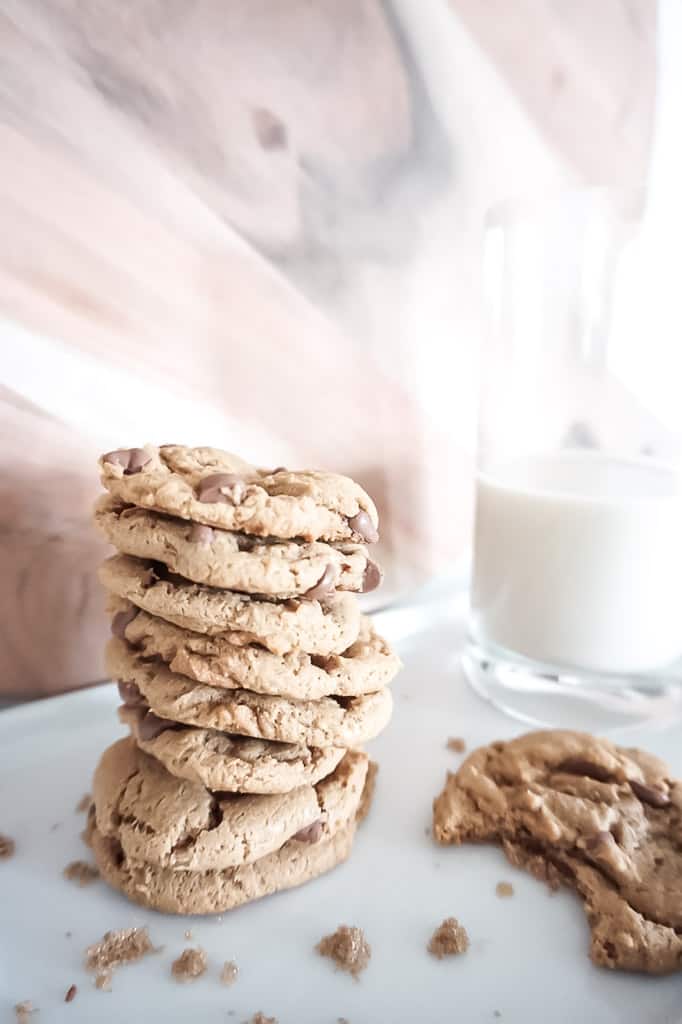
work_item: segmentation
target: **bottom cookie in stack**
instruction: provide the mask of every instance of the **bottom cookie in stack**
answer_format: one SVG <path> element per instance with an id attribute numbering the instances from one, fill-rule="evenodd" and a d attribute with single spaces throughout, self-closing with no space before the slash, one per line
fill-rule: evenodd
<path id="1" fill-rule="evenodd" d="M 315 784 L 303 784 L 285 794 L 256 794 L 213 792 L 200 783 L 172 776 L 157 760 L 138 748 L 132 738 L 118 741 L 103 754 L 94 777 L 94 820 L 88 834 L 102 877 L 137 903 L 167 912 L 194 914 L 218 913 L 281 890 L 296 886 L 321 875 L 346 859 L 350 852 L 358 818 L 363 811 L 363 793 L 368 774 L 368 757 L 360 751 L 347 751 L 330 775 Z"/>

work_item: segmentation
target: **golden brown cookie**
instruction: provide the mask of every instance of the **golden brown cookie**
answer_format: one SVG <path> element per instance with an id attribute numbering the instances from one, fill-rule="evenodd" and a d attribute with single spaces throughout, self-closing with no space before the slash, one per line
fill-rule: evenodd
<path id="1" fill-rule="evenodd" d="M 138 746 L 161 762 L 169 772 L 177 777 L 200 783 L 212 790 L 260 794 L 287 793 L 303 785 L 313 785 L 334 771 L 346 751 L 340 747 L 316 748 L 301 744 L 283 743 L 227 734 L 213 730 L 160 720 L 145 706 L 124 706 L 119 707 L 119 717 L 129 728 Z"/>
<path id="2" fill-rule="evenodd" d="M 257 643 L 276 654 L 285 654 L 296 649 L 323 656 L 343 652 L 357 640 L 360 628 L 360 614 L 357 600 L 350 594 L 338 593 L 323 601 L 303 599 L 280 602 L 191 583 L 167 571 L 161 563 L 146 561 L 126 555 L 115 555 L 100 565 L 99 577 L 106 589 L 116 597 L 125 599 L 151 614 L 162 618 L 182 628 L 209 635 L 222 635 L 233 645 Z"/>
<path id="3" fill-rule="evenodd" d="M 282 795 L 252 795 L 212 792 L 202 785 L 173 777 L 157 760 L 138 749 L 132 739 L 119 740 L 104 752 L 95 772 L 93 784 L 97 828 L 101 835 L 118 839 L 127 858 L 162 867 L 195 871 L 222 870 L 253 862 L 280 848 L 288 839 L 308 837 L 308 841 L 320 841 L 352 822 L 356 817 L 367 772 L 367 755 L 350 750 L 332 773 L 314 787 L 308 784 Z"/>
<path id="4" fill-rule="evenodd" d="M 595 963 L 607 967 L 661 974 L 682 969 L 682 783 L 671 779 L 665 763 L 640 750 L 617 747 L 608 741 L 569 731 L 534 732 L 508 742 L 498 742 L 472 752 L 456 773 L 448 774 L 445 788 L 434 804 L 434 836 L 441 843 L 490 840 L 501 843 L 510 861 L 557 886 L 566 885 L 577 891 L 583 900 L 591 930 L 591 957 Z"/>
<path id="5" fill-rule="evenodd" d="M 263 537 L 300 538 L 307 540 L 352 541 L 371 543 L 377 539 L 378 517 L 374 504 L 361 487 L 345 476 L 314 471 L 262 470 L 227 452 L 207 447 L 191 448 L 175 445 L 147 446 L 143 448 L 122 449 L 104 454 L 99 461 L 102 484 L 112 495 L 126 503 L 152 509 L 195 522 Z"/>
<path id="6" fill-rule="evenodd" d="M 388 688 L 366 695 L 344 698 L 325 697 L 315 701 L 301 701 L 243 690 L 227 690 L 196 683 L 171 671 L 159 659 L 145 659 L 123 640 L 113 636 L 105 650 L 105 663 L 112 679 L 135 686 L 152 711 L 160 718 L 228 733 L 290 743 L 301 743 L 315 747 L 348 747 L 360 745 L 377 735 L 389 721 L 392 710 L 392 697 Z M 133 702 L 139 701 L 133 690 Z"/>
<path id="7" fill-rule="evenodd" d="M 150 510 L 124 504 L 105 494 L 95 505 L 94 521 L 104 537 L 121 552 L 133 556 L 162 562 L 173 572 L 193 582 L 242 592 L 286 599 L 301 596 L 324 598 L 338 591 L 370 592 L 381 583 L 381 573 L 363 545 L 348 542 L 332 545 L 322 542 L 286 541 L 257 538 L 175 518 Z"/>
<path id="8" fill-rule="evenodd" d="M 324 657 L 311 655 L 299 650 L 278 656 L 256 644 L 234 645 L 224 636 L 209 636 L 187 630 L 140 610 L 122 600 L 111 605 L 121 635 L 145 657 L 159 657 L 172 671 L 208 685 L 229 689 L 239 688 L 302 700 L 313 700 L 325 696 L 354 696 L 379 690 L 390 682 L 400 669 L 400 660 L 374 630 L 370 619 L 362 616 L 358 639 L 343 653 Z"/>

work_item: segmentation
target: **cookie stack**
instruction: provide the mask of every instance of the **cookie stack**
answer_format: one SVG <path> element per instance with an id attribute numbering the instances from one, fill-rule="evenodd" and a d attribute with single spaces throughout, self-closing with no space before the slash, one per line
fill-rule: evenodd
<path id="1" fill-rule="evenodd" d="M 95 772 L 90 840 L 103 877 L 138 903 L 178 914 L 220 912 L 272 892 L 298 885 L 334 867 L 349 855 L 370 772 L 367 756 L 358 748 L 387 725 L 393 705 L 388 685 L 400 663 L 360 611 L 355 593 L 374 589 L 382 578 L 366 547 L 378 538 L 376 509 L 367 494 L 349 478 L 329 473 L 258 469 L 224 451 L 170 445 L 109 452 L 99 460 L 106 494 L 96 504 L 95 524 L 119 552 L 101 566 L 100 579 L 109 593 L 113 635 L 106 652 L 108 671 L 117 682 L 123 703 L 118 713 L 131 734 L 105 751 Z"/>

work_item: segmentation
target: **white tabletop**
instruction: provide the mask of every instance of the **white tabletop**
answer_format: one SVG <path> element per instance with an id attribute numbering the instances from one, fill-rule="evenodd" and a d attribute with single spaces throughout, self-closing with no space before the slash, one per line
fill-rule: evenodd
<path id="1" fill-rule="evenodd" d="M 71 859 L 89 856 L 78 838 L 84 817 L 74 812 L 102 748 L 122 733 L 115 714 L 117 695 L 112 685 L 0 712 L 0 830 L 18 841 L 15 858 L 0 863 L 0 1021 L 11 1021 L 14 1002 L 29 998 L 40 1010 L 34 1022 L 163 1021 L 242 1022 L 260 1009 L 283 1024 L 334 1024 L 340 1016 L 352 1022 L 467 1022 L 510 1022 L 633 1024 L 672 1024 L 682 1020 L 682 977 L 659 979 L 613 973 L 593 967 L 588 958 L 588 931 L 578 899 L 568 891 L 552 896 L 541 884 L 508 866 L 501 852 L 491 847 L 441 848 L 424 834 L 431 821 L 431 804 L 446 775 L 462 759 L 445 748 L 447 736 L 463 736 L 470 747 L 523 730 L 475 697 L 463 680 L 456 661 L 463 634 L 460 605 L 439 602 L 418 614 L 402 609 L 380 615 L 382 631 L 397 642 L 406 667 L 394 685 L 396 701 L 393 722 L 370 750 L 381 766 L 374 807 L 358 835 L 351 860 L 321 880 L 216 918 L 179 919 L 142 910 L 98 882 L 83 890 L 62 879 L 61 870 Z M 155 957 L 115 971 L 112 994 L 96 991 L 82 965 L 83 949 L 108 929 L 147 924 L 155 944 L 165 947 Z M 363 926 L 373 951 L 370 966 L 357 984 L 312 952 L 317 940 L 343 922 Z M 470 933 L 468 954 L 438 963 L 424 950 L 432 930 L 449 914 L 458 917 Z M 186 945 L 187 927 L 209 956 L 210 974 L 182 987 L 170 979 L 170 963 Z M 680 727 L 661 732 L 629 734 L 628 744 L 639 743 L 668 759 L 674 773 L 682 772 Z M 228 958 L 239 963 L 240 979 L 229 990 L 218 982 L 219 969 Z M 502 901 L 494 894 L 498 880 L 513 881 L 515 896 Z M 79 988 L 74 1002 L 65 1005 L 62 998 L 72 982 Z"/>

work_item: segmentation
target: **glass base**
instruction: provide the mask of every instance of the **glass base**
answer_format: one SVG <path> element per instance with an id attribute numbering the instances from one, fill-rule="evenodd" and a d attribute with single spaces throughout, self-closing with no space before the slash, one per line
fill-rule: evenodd
<path id="1" fill-rule="evenodd" d="M 630 676 L 581 673 L 568 668 L 564 669 L 535 662 L 508 651 L 478 644 L 471 639 L 460 658 L 468 681 L 477 694 L 505 713 L 525 723 L 538 727 L 563 728 L 595 732 L 618 731 L 645 726 L 662 727 L 682 719 L 682 679 L 678 673 L 666 672 L 650 676 Z"/>

